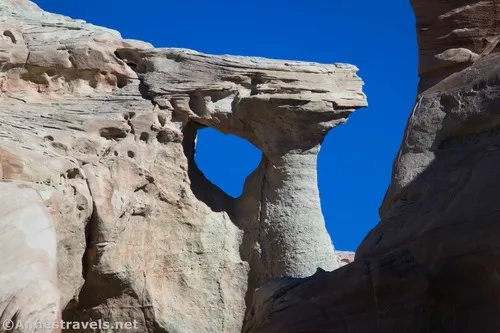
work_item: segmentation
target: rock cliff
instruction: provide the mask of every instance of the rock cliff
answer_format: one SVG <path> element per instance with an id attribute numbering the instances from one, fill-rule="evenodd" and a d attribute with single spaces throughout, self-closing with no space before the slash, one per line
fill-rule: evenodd
<path id="1" fill-rule="evenodd" d="M 41 257 L 40 269 L 13 283 L 27 266 L 29 250 L 19 260 L 7 251 L 0 258 L 0 279 L 9 279 L 0 285 L 0 311 L 3 319 L 23 320 L 13 311 L 19 309 L 55 318 L 60 307 L 64 320 L 138 321 L 140 332 L 241 332 L 246 310 L 259 301 L 253 294 L 257 287 L 281 285 L 280 279 L 309 277 L 319 269 L 330 271 L 350 260 L 342 253 L 343 262 L 336 256 L 321 213 L 317 184 L 316 161 L 322 140 L 328 131 L 346 121 L 350 113 L 367 104 L 355 66 L 341 64 L 329 65 L 246 57 L 208 55 L 185 49 L 155 49 L 148 43 L 122 39 L 118 32 L 43 11 L 27 0 L 0 0 L 0 177 L 0 197 L 13 199 L 24 190 L 40 213 L 36 219 L 24 214 L 19 226 L 12 225 L 9 200 L 0 204 L 1 230 L 13 227 L 12 233 L 34 232 L 45 225 L 57 233 L 57 283 L 54 278 L 56 247 L 52 233 L 8 244 L 7 249 L 21 248 L 31 241 L 49 254 Z M 196 131 L 207 126 L 242 137 L 261 149 L 263 156 L 260 165 L 247 180 L 241 197 L 233 199 L 208 181 L 194 163 Z M 23 287 L 32 281 L 46 284 L 46 292 L 29 308 L 23 308 Z M 36 214 L 35 207 L 19 201 L 24 210 Z M 13 308 L 7 304 L 12 297 L 20 299 Z M 255 316 L 247 313 L 247 327 Z"/>
<path id="2" fill-rule="evenodd" d="M 4 332 L 15 327 L 13 319 L 22 323 L 53 322 L 60 318 L 60 295 L 57 282 L 56 235 L 51 217 L 48 213 L 40 195 L 35 190 L 21 184 L 0 182 L 0 241 L 2 252 L 0 259 L 0 310 L 0 331 Z M 53 330 L 43 328 L 37 331 L 43 333 L 53 332 Z"/>
<path id="3" fill-rule="evenodd" d="M 358 249 L 354 262 L 332 273 L 322 273 L 310 278 L 284 280 L 281 287 L 262 291 L 263 299 L 253 311 L 254 319 L 250 332 L 344 332 L 354 333 L 377 332 L 496 332 L 500 324 L 497 314 L 500 309 L 500 294 L 498 272 L 499 202 L 495 193 L 500 189 L 500 179 L 497 175 L 500 158 L 499 115 L 500 89 L 498 48 L 500 20 L 499 1 L 444 1 L 411 0 L 417 19 L 420 54 L 419 74 L 421 79 L 416 104 L 410 115 L 400 149 L 394 163 L 392 180 L 380 210 L 381 221 L 366 237 Z"/>

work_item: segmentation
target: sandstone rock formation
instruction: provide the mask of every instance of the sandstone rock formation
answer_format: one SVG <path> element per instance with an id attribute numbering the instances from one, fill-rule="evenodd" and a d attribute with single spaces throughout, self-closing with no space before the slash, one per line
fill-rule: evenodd
<path id="1" fill-rule="evenodd" d="M 2 252 L 0 259 L 0 331 L 11 329 L 17 332 L 21 332 L 23 327 L 30 328 L 37 328 L 36 332 L 54 332 L 50 327 L 36 327 L 37 321 L 46 322 L 55 322 L 60 316 L 60 295 L 57 287 L 56 234 L 50 217 L 41 198 L 36 191 L 22 184 L 0 182 L 0 241 Z"/>
<path id="2" fill-rule="evenodd" d="M 393 177 L 380 211 L 381 221 L 366 237 L 358 249 L 354 262 L 332 273 L 321 273 L 311 278 L 300 280 L 284 280 L 282 287 L 268 290 L 257 308 L 252 310 L 254 316 L 248 332 L 345 332 L 354 333 L 377 332 L 497 332 L 499 327 L 500 293 L 498 272 L 499 202 L 496 194 L 500 186 L 500 178 L 497 174 L 500 161 L 499 118 L 500 84 L 499 75 L 500 58 L 498 46 L 500 21 L 498 1 L 437 1 L 413 0 L 412 4 L 416 13 L 420 52 L 420 84 L 416 104 L 409 118 L 401 147 L 394 163 Z"/>
<path id="3" fill-rule="evenodd" d="M 340 266 L 344 266 L 353 262 L 355 258 L 355 254 L 354 252 L 346 251 L 335 251 L 335 253 L 340 262 Z"/>
<path id="4" fill-rule="evenodd" d="M 43 11 L 27 0 L 0 0 L 0 168 L 3 181 L 15 181 L 38 190 L 50 212 L 57 232 L 58 284 L 61 291 L 61 306 L 64 320 L 138 321 L 140 332 L 241 332 L 247 307 L 254 303 L 254 289 L 280 278 L 310 277 L 317 269 L 332 270 L 340 265 L 324 223 L 320 208 L 316 174 L 316 158 L 323 138 L 330 129 L 345 122 L 350 113 L 367 104 L 355 66 L 340 64 L 331 65 L 228 56 L 213 56 L 183 49 L 155 49 L 147 43 L 123 39 L 114 31 Z M 194 162 L 196 131 L 204 125 L 245 138 L 263 151 L 261 164 L 248 179 L 242 196 L 236 199 L 229 197 L 205 178 Z"/>

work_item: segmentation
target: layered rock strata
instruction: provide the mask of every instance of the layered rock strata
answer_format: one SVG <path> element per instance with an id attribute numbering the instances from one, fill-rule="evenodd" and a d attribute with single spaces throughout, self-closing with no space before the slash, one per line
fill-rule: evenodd
<path id="1" fill-rule="evenodd" d="M 254 289 L 282 277 L 310 277 L 317 269 L 332 270 L 340 266 L 320 211 L 315 161 L 322 141 L 329 129 L 345 122 L 350 113 L 367 104 L 356 67 L 342 64 L 326 65 L 245 57 L 213 56 L 183 49 L 155 49 L 147 43 L 122 39 L 117 32 L 42 11 L 33 3 L 22 0 L 0 0 L 0 98 L 1 102 L 0 163 L 3 181 L 16 181 L 39 192 L 52 215 L 57 234 L 58 278 L 64 320 L 138 321 L 140 332 L 240 332 L 243 325 L 246 308 L 253 303 Z M 196 131 L 205 126 L 241 136 L 263 151 L 262 163 L 248 179 L 242 196 L 236 199 L 229 197 L 205 178 L 194 162 Z"/>
<path id="2" fill-rule="evenodd" d="M 392 180 L 380 210 L 381 221 L 366 237 L 358 249 L 353 263 L 332 273 L 323 273 L 304 280 L 285 280 L 281 288 L 270 289 L 254 311 L 252 332 L 350 332 L 497 332 L 500 322 L 496 314 L 500 310 L 498 280 L 499 257 L 497 242 L 500 232 L 497 221 L 499 204 L 496 193 L 500 185 L 498 170 L 500 141 L 498 134 L 500 119 L 498 115 L 500 96 L 498 33 L 499 22 L 498 1 L 436 1 L 412 0 L 416 15 L 420 54 L 420 84 L 416 104 L 410 115 L 400 149 L 394 163 Z"/>

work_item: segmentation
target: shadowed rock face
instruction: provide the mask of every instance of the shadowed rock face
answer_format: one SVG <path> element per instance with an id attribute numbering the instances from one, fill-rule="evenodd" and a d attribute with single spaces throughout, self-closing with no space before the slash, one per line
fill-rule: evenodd
<path id="1" fill-rule="evenodd" d="M 499 156 L 500 57 L 497 51 L 499 16 L 497 11 L 498 1 L 414 1 L 412 3 L 416 13 L 420 52 L 420 84 L 416 104 L 410 115 L 402 143 L 394 163 L 392 180 L 380 210 L 381 221 L 366 237 L 358 249 L 354 262 L 332 273 L 319 273 L 311 278 L 295 280 L 284 280 L 282 285 L 260 290 L 256 297 L 256 305 L 249 313 L 253 315 L 248 332 L 347 332 L 351 333 L 380 332 L 496 332 L 500 324 L 497 314 L 500 308 L 498 239 L 500 235 L 498 224 L 500 202 L 496 194 L 500 188 Z"/>
<path id="2" fill-rule="evenodd" d="M 122 39 L 118 32 L 42 11 L 29 1 L 0 0 L 0 96 L 2 125 L 0 129 L 0 168 L 3 181 L 15 180 L 37 189 L 51 213 L 57 232 L 58 276 L 64 320 L 137 321 L 139 332 L 240 332 L 247 307 L 254 303 L 254 289 L 277 279 L 309 277 L 319 268 L 329 271 L 340 266 L 321 214 L 317 185 L 316 162 L 321 143 L 329 130 L 346 121 L 350 113 L 367 104 L 355 66 L 341 64 L 327 65 L 246 57 L 205 55 L 191 50 L 157 49 L 146 43 Z M 241 136 L 263 151 L 262 163 L 248 179 L 242 196 L 237 199 L 230 198 L 206 179 L 194 162 L 196 131 L 205 126 Z"/>
<path id="3" fill-rule="evenodd" d="M 436 0 L 411 0 L 417 20 L 417 29 L 420 54 L 419 73 L 421 77 L 439 76 L 450 71 L 462 69 L 468 66 L 483 57 L 498 51 L 497 45 L 500 40 L 500 27 L 498 23 L 500 12 L 500 2 L 493 0 L 480 1 L 474 0 L 460 0 L 456 1 Z"/>

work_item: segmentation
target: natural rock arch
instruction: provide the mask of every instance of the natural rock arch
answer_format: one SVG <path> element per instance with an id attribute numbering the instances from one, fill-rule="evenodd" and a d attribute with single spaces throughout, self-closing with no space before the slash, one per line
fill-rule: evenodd
<path id="1" fill-rule="evenodd" d="M 345 91 L 339 92 L 337 86 L 323 83 L 328 75 L 345 75 L 356 71 L 356 67 L 344 65 L 323 65 L 319 68 L 300 62 L 284 62 L 260 59 L 258 63 L 250 59 L 220 56 L 213 58 L 207 63 L 200 66 L 207 56 L 190 50 L 172 49 L 156 52 L 124 48 L 114 52 L 137 72 L 150 99 L 162 109 L 170 111 L 178 117 L 247 139 L 263 152 L 263 157 L 258 169 L 248 178 L 244 191 L 235 208 L 235 223 L 249 234 L 255 235 L 251 251 L 257 251 L 260 260 L 251 261 L 262 263 L 261 278 L 265 280 L 287 276 L 296 277 L 311 276 L 318 267 L 328 270 L 336 269 L 339 264 L 335 257 L 331 240 L 326 230 L 321 210 L 317 185 L 317 156 L 321 142 L 328 131 L 337 125 L 344 123 L 350 113 L 365 105 L 364 97 L 356 92 L 360 83 L 353 75 L 344 82 Z M 169 69 L 168 73 L 163 74 L 161 67 Z"/>
<path id="2" fill-rule="evenodd" d="M 325 133 L 346 119 L 351 112 L 367 104 L 355 66 L 339 64 L 332 65 L 228 56 L 211 56 L 187 50 L 154 48 L 147 43 L 123 40 L 117 32 L 41 11 L 28 1 L 0 0 L 0 14 L 10 22 L 0 24 L 15 37 L 15 47 L 9 37 L 0 47 L 5 50 L 1 93 L 2 111 L 1 146 L 11 158 L 7 160 L 0 155 L 0 163 L 10 179 L 39 185 L 57 219 L 59 278 L 64 319 L 74 321 L 103 319 L 108 321 L 139 320 L 139 330 L 192 332 L 199 331 L 240 331 L 254 289 L 267 281 L 284 277 L 304 277 L 315 273 L 317 268 L 334 269 L 338 264 L 320 209 L 316 178 L 316 155 Z M 262 163 L 248 179 L 242 197 L 230 198 L 201 175 L 194 160 L 193 149 L 197 130 L 204 125 L 246 139 L 263 152 Z"/>

